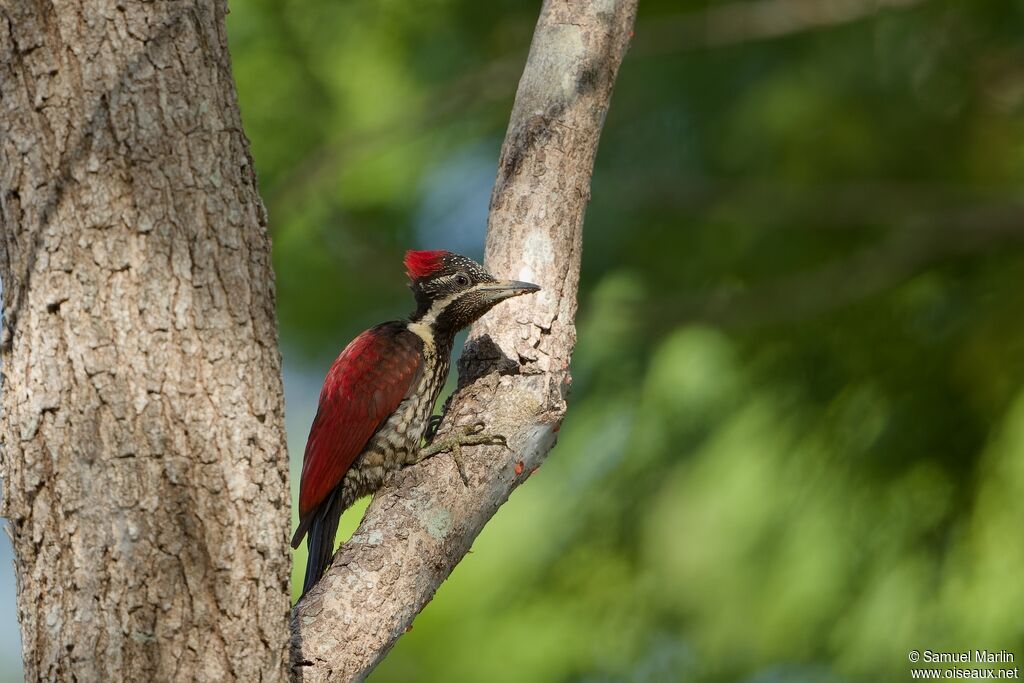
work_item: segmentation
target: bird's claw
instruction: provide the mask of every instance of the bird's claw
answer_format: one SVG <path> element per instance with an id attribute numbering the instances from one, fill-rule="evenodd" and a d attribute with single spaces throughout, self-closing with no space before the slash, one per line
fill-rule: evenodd
<path id="1" fill-rule="evenodd" d="M 475 445 L 508 445 L 504 435 L 484 433 L 485 423 L 479 421 L 460 427 L 459 433 L 436 442 L 433 439 L 441 420 L 440 416 L 433 416 L 428 423 L 427 431 L 431 437 L 427 444 L 420 452 L 423 459 L 445 451 L 450 451 L 461 478 L 465 486 L 469 486 L 469 481 L 461 455 L 461 447 Z M 431 427 L 434 417 L 438 418 L 431 433 Z"/>
<path id="2" fill-rule="evenodd" d="M 424 440 L 427 445 L 430 445 L 433 441 L 439 427 L 443 419 L 443 415 L 431 415 L 428 419 L 426 428 L 424 434 Z"/>

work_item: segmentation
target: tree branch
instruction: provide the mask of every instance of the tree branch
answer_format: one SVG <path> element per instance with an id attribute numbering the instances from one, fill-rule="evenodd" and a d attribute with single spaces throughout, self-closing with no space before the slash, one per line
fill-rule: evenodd
<path id="1" fill-rule="evenodd" d="M 884 12 L 909 9 L 924 4 L 924 0 L 815 0 L 740 0 L 670 17 L 660 18 L 658 22 L 642 26 L 642 56 L 648 57 L 681 51 L 729 46 L 748 42 L 781 38 L 812 31 L 836 27 L 873 17 Z"/>
<path id="2" fill-rule="evenodd" d="M 637 0 L 597 0 L 585 3 L 545 1 L 518 91 L 503 149 L 490 209 L 485 262 L 495 275 L 538 282 L 544 291 L 500 305 L 474 327 L 460 363 L 460 388 L 450 404 L 441 436 L 457 425 L 483 420 L 490 432 L 504 434 L 509 445 L 467 448 L 463 455 L 471 483 L 465 488 L 449 456 L 435 457 L 399 473 L 394 484 L 376 495 L 355 535 L 339 551 L 329 572 L 292 613 L 292 664 L 297 681 L 362 680 L 384 656 L 468 550 L 481 529 L 510 494 L 541 463 L 555 442 L 570 381 L 568 365 L 575 338 L 574 320 L 582 240 L 582 227 L 596 148 L 618 69 L 631 37 Z"/>
<path id="3" fill-rule="evenodd" d="M 640 307 L 656 327 L 669 327 L 695 321 L 706 321 L 720 327 L 741 328 L 786 323 L 828 313 L 896 287 L 924 270 L 951 259 L 1003 249 L 1024 242 L 1024 207 L 1005 204 L 965 210 L 901 226 L 876 244 L 842 259 L 808 271 L 792 273 L 782 278 L 753 283 L 746 289 L 719 290 L 697 295 L 654 298 Z"/>

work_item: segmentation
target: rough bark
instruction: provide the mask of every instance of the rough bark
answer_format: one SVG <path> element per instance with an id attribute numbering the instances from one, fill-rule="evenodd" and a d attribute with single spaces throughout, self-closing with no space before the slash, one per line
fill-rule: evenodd
<path id="1" fill-rule="evenodd" d="M 224 30 L 225 3 L 145 2 L 134 0 L 3 1 L 0 5 L 0 269 L 6 317 L 2 350 L 3 515 L 11 521 L 27 680 L 278 681 L 287 677 L 288 495 L 281 381 L 269 239 L 237 107 Z"/>
<path id="2" fill-rule="evenodd" d="M 355 536 L 340 549 L 331 570 L 292 613 L 292 654 L 295 677 L 303 681 L 360 680 L 380 661 L 472 545 L 480 530 L 515 488 L 539 466 L 554 443 L 565 410 L 570 378 L 568 366 L 575 339 L 574 319 L 582 239 L 582 225 L 597 144 L 618 68 L 631 36 L 637 0 L 603 0 L 588 2 L 545 1 L 510 120 L 492 198 L 486 245 L 486 264 L 495 275 L 536 282 L 544 288 L 539 294 L 511 300 L 497 307 L 474 327 L 460 362 L 460 387 L 449 407 L 439 439 L 458 425 L 482 420 L 490 432 L 504 434 L 509 447 L 476 447 L 463 450 L 471 485 L 464 487 L 451 458 L 440 455 L 401 472 L 392 486 L 376 495 Z"/>

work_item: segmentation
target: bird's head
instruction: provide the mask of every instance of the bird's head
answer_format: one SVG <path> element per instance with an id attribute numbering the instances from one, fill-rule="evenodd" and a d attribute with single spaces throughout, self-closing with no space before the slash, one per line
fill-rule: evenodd
<path id="1" fill-rule="evenodd" d="M 432 251 L 407 251 L 404 261 L 417 307 L 410 320 L 429 326 L 435 332 L 454 333 L 474 322 L 499 302 L 518 295 L 539 291 L 540 287 L 531 283 L 507 280 L 497 280 L 479 264 L 466 257 L 446 251 L 436 250 Z"/>

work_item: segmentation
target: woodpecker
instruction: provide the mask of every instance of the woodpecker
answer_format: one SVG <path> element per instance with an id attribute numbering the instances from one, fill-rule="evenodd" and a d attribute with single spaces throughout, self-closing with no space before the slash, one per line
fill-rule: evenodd
<path id="1" fill-rule="evenodd" d="M 298 526 L 291 543 L 295 549 L 307 533 L 308 560 L 302 593 L 303 597 L 330 566 L 335 535 L 342 512 L 361 497 L 379 490 L 388 474 L 438 451 L 420 447 L 429 425 L 434 404 L 446 380 L 455 335 L 504 299 L 539 291 L 538 285 L 517 281 L 499 281 L 473 260 L 447 251 L 407 251 L 404 262 L 417 308 L 407 320 L 385 322 L 361 333 L 345 347 L 329 369 L 321 391 L 318 410 L 308 436 L 301 475 Z M 452 443 L 481 443 L 480 435 L 466 434 Z"/>

